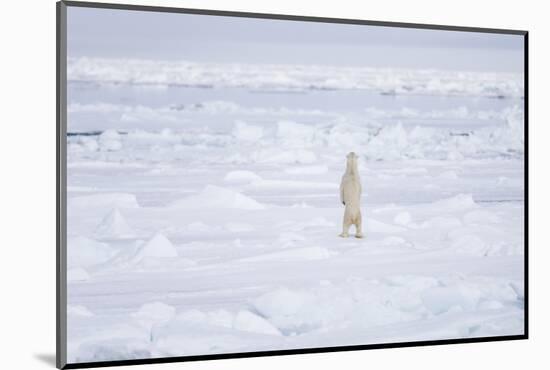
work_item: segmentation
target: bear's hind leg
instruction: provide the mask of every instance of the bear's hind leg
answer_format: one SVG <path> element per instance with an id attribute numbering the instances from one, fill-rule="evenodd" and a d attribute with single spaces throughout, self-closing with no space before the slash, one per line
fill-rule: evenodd
<path id="1" fill-rule="evenodd" d="M 348 224 L 344 223 L 343 227 L 343 231 L 342 232 L 339 236 L 345 238 L 349 236 L 349 229 L 351 225 L 352 224 Z"/>
<path id="2" fill-rule="evenodd" d="M 343 229 L 342 233 L 339 236 L 344 238 L 349 236 L 349 229 L 352 223 L 350 222 L 349 218 L 348 211 L 346 211 L 344 216 L 343 225 Z"/>
<path id="3" fill-rule="evenodd" d="M 363 238 L 362 227 L 362 219 L 360 211 L 357 216 L 355 221 L 356 233 L 355 237 L 358 238 Z"/>

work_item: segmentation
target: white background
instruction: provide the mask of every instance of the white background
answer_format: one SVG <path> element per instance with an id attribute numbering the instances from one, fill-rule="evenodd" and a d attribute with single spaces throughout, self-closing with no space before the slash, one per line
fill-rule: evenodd
<path id="1" fill-rule="evenodd" d="M 12 1 L 2 3 L 0 33 L 2 50 L 0 88 L 2 93 L 1 108 L 0 155 L 2 174 L 0 193 L 1 289 L 2 295 L 0 336 L 2 352 L 0 368 L 30 369 L 53 368 L 55 349 L 55 2 L 51 0 Z M 371 2 L 346 0 L 333 1 L 297 0 L 258 1 L 248 0 L 158 1 L 133 1 L 137 4 L 158 5 L 287 14 L 501 28 L 526 29 L 530 31 L 530 126 L 530 211 L 529 215 L 530 255 L 530 340 L 505 342 L 336 353 L 143 366 L 133 368 L 178 369 L 209 369 L 232 370 L 295 368 L 348 369 L 380 368 L 465 369 L 489 369 L 544 368 L 550 363 L 545 352 L 550 346 L 550 296 L 547 284 L 550 279 L 548 234 L 545 225 L 548 210 L 549 176 L 546 162 L 549 134 L 548 114 L 550 54 L 550 24 L 542 1 L 516 1 L 512 2 L 481 0 L 439 1 L 435 0 L 395 1 L 388 0 Z"/>

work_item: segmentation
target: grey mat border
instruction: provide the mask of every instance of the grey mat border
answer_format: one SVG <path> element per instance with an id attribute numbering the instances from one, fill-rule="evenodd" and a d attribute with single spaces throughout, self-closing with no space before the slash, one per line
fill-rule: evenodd
<path id="1" fill-rule="evenodd" d="M 67 5 L 59 1 L 56 5 L 56 56 L 57 60 L 56 67 L 56 191 L 56 306 L 56 366 L 60 368 L 65 367 L 67 360 L 67 266 L 66 259 L 67 252 L 66 241 L 67 230 L 66 209 L 66 150 L 67 112 L 67 70 L 66 66 L 67 56 Z"/>

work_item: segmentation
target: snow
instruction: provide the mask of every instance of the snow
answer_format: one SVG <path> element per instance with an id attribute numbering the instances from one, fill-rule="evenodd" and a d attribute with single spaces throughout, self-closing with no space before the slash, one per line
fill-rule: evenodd
<path id="1" fill-rule="evenodd" d="M 314 166 L 305 166 L 293 167 L 289 167 L 284 170 L 286 174 L 297 175 L 318 175 L 327 173 L 329 170 L 327 166 L 321 165 L 318 165 Z"/>
<path id="2" fill-rule="evenodd" d="M 315 163 L 318 159 L 316 154 L 312 151 L 301 149 L 296 149 L 290 148 L 284 151 L 276 150 L 275 148 L 268 149 L 260 149 L 252 154 L 253 161 L 262 163 L 275 164 L 308 164 Z M 293 148 L 300 145 L 290 144 Z"/>
<path id="3" fill-rule="evenodd" d="M 421 228 L 428 229 L 442 230 L 444 231 L 462 227 L 462 223 L 459 218 L 454 217 L 444 216 L 437 216 L 428 219 L 421 224 Z M 443 203 L 437 202 L 440 204 L 448 204 L 444 202 Z"/>
<path id="4" fill-rule="evenodd" d="M 450 180 L 454 180 L 458 179 L 458 176 L 456 172 L 454 171 L 445 171 L 439 174 L 439 176 L 440 178 Z"/>
<path id="5" fill-rule="evenodd" d="M 192 232 L 207 232 L 216 231 L 216 228 L 201 222 L 192 222 L 186 226 L 186 230 Z"/>
<path id="6" fill-rule="evenodd" d="M 105 193 L 103 194 L 98 194 L 83 196 L 79 196 L 73 197 L 68 200 L 68 206 L 70 207 L 89 208 L 87 207 L 96 208 L 135 208 L 139 206 L 134 194 L 124 193 Z"/>
<path id="7" fill-rule="evenodd" d="M 254 228 L 252 225 L 245 223 L 239 223 L 232 222 L 225 224 L 225 228 L 230 232 L 233 233 L 245 232 L 249 232 L 254 230 Z"/>
<path id="8" fill-rule="evenodd" d="M 294 242 L 305 241 L 306 241 L 306 238 L 301 234 L 293 232 L 284 232 L 279 235 L 278 240 L 280 241 L 282 246 L 290 246 L 294 245 Z"/>
<path id="9" fill-rule="evenodd" d="M 389 237 L 385 237 L 382 241 L 382 244 L 387 245 L 392 245 L 407 244 L 407 243 L 406 239 L 396 236 L 387 236 Z"/>
<path id="10" fill-rule="evenodd" d="M 523 334 L 524 315 L 524 183 L 523 76 L 513 74 L 430 70 L 406 70 L 350 67 L 224 64 L 126 59 L 70 58 L 67 149 L 68 305 L 68 358 L 70 362 L 163 357 Z M 340 238 L 343 211 L 338 189 L 348 151 L 356 151 L 363 188 L 362 209 L 365 239 Z"/>
<path id="11" fill-rule="evenodd" d="M 412 218 L 409 212 L 399 212 L 394 218 L 394 223 L 405 226 L 406 225 L 410 223 Z"/>
<path id="12" fill-rule="evenodd" d="M 397 226 L 382 222 L 372 218 L 366 220 L 366 226 L 367 232 L 372 233 L 390 233 L 390 234 L 403 232 L 407 230 L 401 226 Z"/>
<path id="13" fill-rule="evenodd" d="M 240 260 L 246 262 L 258 262 L 262 261 L 283 260 L 291 260 L 295 259 L 300 260 L 307 260 L 326 259 L 333 255 L 337 254 L 337 252 L 332 252 L 325 248 L 319 247 L 308 247 L 304 248 L 296 248 L 291 250 L 287 250 L 265 254 L 257 256 L 249 257 Z"/>

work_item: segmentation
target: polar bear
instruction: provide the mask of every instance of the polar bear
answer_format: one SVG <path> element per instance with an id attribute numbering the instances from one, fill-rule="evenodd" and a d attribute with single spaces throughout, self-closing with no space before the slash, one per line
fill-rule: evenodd
<path id="1" fill-rule="evenodd" d="M 361 224 L 362 220 L 360 209 L 360 201 L 362 189 L 357 165 L 358 157 L 354 152 L 350 152 L 347 156 L 346 170 L 342 178 L 340 189 L 340 199 L 345 208 L 343 222 L 343 230 L 340 236 L 345 237 L 349 236 L 348 232 L 351 225 L 355 225 L 356 231 L 355 237 L 359 238 L 363 237 Z"/>

